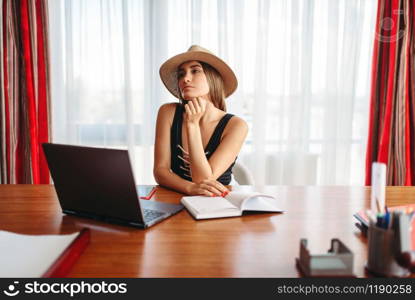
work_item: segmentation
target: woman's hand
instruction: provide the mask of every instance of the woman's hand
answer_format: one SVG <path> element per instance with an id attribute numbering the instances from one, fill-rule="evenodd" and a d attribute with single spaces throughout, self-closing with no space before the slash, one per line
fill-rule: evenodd
<path id="1" fill-rule="evenodd" d="M 210 179 L 206 179 L 199 183 L 193 183 L 190 188 L 188 194 L 191 195 L 195 195 L 216 196 L 225 196 L 229 191 L 226 187 L 219 182 L 215 180 Z"/>
<path id="2" fill-rule="evenodd" d="M 188 123 L 199 124 L 200 119 L 201 119 L 205 112 L 208 104 L 207 100 L 206 100 L 201 97 L 197 97 L 190 100 L 184 105 L 185 110 L 185 114 L 184 121 Z"/>

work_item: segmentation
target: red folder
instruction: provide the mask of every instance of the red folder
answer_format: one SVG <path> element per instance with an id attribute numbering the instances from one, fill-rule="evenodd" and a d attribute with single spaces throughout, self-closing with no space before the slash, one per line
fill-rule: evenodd
<path id="1" fill-rule="evenodd" d="M 84 227 L 80 232 L 76 238 L 72 242 L 57 259 L 42 276 L 44 278 L 54 278 L 65 277 L 70 271 L 72 267 L 90 242 L 90 229 Z"/>

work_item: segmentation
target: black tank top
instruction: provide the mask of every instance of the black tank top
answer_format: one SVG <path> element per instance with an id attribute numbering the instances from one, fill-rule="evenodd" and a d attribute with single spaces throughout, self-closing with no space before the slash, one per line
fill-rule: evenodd
<path id="1" fill-rule="evenodd" d="M 186 180 L 192 181 L 190 172 L 189 159 L 182 146 L 182 125 L 184 108 L 182 104 L 178 104 L 176 107 L 175 113 L 171 129 L 171 168 L 174 173 Z M 232 114 L 226 114 L 219 122 L 216 127 L 205 149 L 205 154 L 208 160 L 217 148 L 219 146 L 222 134 L 228 122 L 233 116 Z M 235 163 L 236 159 L 231 165 L 231 166 L 216 180 L 227 186 L 231 181 L 232 169 Z"/>

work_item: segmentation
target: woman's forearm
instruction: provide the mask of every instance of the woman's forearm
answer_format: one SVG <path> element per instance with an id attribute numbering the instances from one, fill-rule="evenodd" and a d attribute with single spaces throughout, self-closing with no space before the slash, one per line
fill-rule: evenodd
<path id="1" fill-rule="evenodd" d="M 161 168 L 154 172 L 154 176 L 156 180 L 156 181 L 159 185 L 164 186 L 185 194 L 190 194 L 191 187 L 195 184 L 194 183 L 187 180 L 183 179 L 176 174 L 167 169 L 163 168 Z"/>
<path id="2" fill-rule="evenodd" d="M 186 126 L 188 141 L 189 150 L 190 168 L 193 182 L 199 183 L 205 179 L 211 178 L 213 172 L 209 163 L 207 159 L 204 151 L 200 129 L 199 123 L 187 122 Z"/>

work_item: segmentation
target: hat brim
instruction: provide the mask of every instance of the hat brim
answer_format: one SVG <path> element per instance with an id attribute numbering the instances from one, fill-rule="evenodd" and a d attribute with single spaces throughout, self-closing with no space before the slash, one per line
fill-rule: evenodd
<path id="1" fill-rule="evenodd" d="M 212 54 L 202 51 L 191 51 L 189 52 L 181 53 L 167 60 L 160 68 L 159 72 L 163 83 L 170 92 L 173 95 L 177 98 L 180 98 L 180 93 L 177 82 L 177 75 L 178 67 L 185 62 L 194 60 L 199 61 L 206 63 L 210 65 L 218 71 L 222 78 L 224 83 L 224 87 L 225 97 L 229 96 L 236 90 L 237 86 L 237 79 L 234 73 L 230 67 L 222 60 L 216 56 Z"/>

